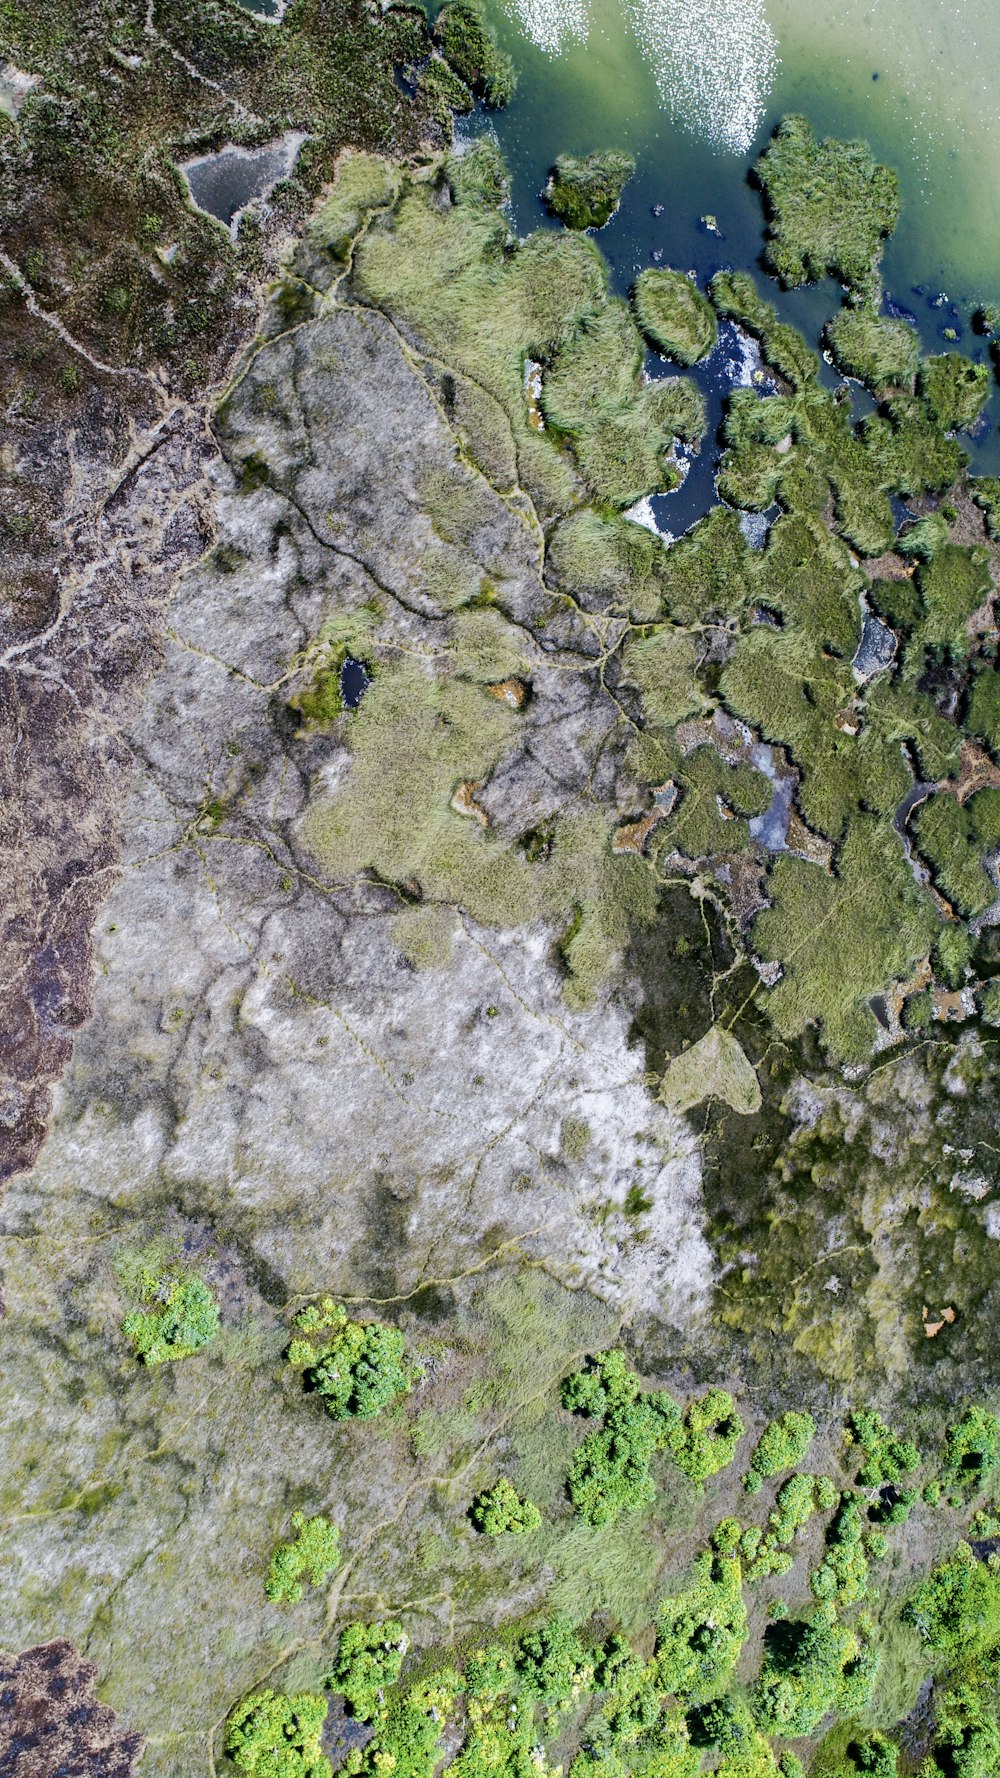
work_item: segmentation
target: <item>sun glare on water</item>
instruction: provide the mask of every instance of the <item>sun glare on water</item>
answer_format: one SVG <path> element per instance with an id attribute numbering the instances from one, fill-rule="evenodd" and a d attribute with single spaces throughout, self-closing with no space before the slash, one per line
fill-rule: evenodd
<path id="1" fill-rule="evenodd" d="M 680 124 L 714 144 L 742 154 L 749 148 L 761 120 L 778 63 L 778 43 L 765 15 L 763 0 L 625 0 L 626 16 L 657 85 L 663 105 Z M 600 0 L 507 0 L 508 6 L 529 38 L 546 53 L 558 54 L 575 42 L 586 43 Z"/>

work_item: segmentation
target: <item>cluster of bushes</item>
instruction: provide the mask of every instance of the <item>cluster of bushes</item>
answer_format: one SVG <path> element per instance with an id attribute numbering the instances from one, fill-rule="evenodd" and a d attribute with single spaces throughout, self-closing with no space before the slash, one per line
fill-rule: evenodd
<path id="1" fill-rule="evenodd" d="M 758 1724 L 766 1733 L 790 1737 L 811 1734 L 830 1713 L 849 1718 L 868 1704 L 878 1665 L 877 1653 L 863 1641 L 858 1631 L 841 1624 L 830 1609 L 818 1608 L 809 1618 L 800 1621 L 782 1620 L 767 1628 L 761 1672 L 752 1689 L 753 1711 Z"/>
<path id="2" fill-rule="evenodd" d="M 562 1614 L 499 1636 L 467 1653 L 462 1669 L 420 1662 L 408 1683 L 403 1677 L 409 1641 L 400 1622 L 346 1624 L 324 1684 L 356 1721 L 370 1725 L 370 1738 L 351 1745 L 342 1770 L 351 1778 L 435 1778 L 446 1742 L 459 1738 L 448 1778 L 532 1778 L 543 1740 L 558 1737 L 573 1711 L 593 1698 L 569 1778 L 697 1778 L 707 1748 L 714 1748 L 721 1778 L 803 1778 L 794 1754 L 776 1752 L 769 1739 L 813 1735 L 828 1721 L 854 1726 L 867 1709 L 879 1663 L 867 1618 L 845 1623 L 839 1614 L 865 1599 L 870 1563 L 887 1551 L 879 1524 L 898 1525 L 919 1496 L 907 1483 L 920 1466 L 920 1451 L 872 1410 L 856 1409 L 844 1428 L 848 1461 L 857 1453 L 856 1487 L 839 1494 L 830 1477 L 794 1472 L 781 1481 L 764 1527 L 724 1519 L 693 1563 L 686 1585 L 657 1606 L 653 1654 L 641 1654 L 619 1630 L 602 1638 Z M 682 1410 L 664 1391 L 645 1391 L 620 1348 L 596 1353 L 561 1385 L 563 1406 L 602 1424 L 578 1448 L 587 1458 L 569 1479 L 580 1486 L 583 1516 L 600 1525 L 651 1492 L 650 1447 L 668 1453 L 690 1477 L 700 1481 L 730 1459 L 740 1430 L 731 1396 L 713 1389 Z M 926 1646 L 938 1670 L 932 1748 L 920 1778 L 992 1778 L 999 1745 L 995 1699 L 1000 1672 L 1000 1558 L 978 1561 L 965 1543 L 911 1593 L 902 1620 Z M 253 1778 L 330 1778 L 320 1736 L 328 1705 L 326 1696 L 284 1696 L 268 1689 L 243 1700 L 226 1724 L 226 1748 L 238 1770 Z M 809 1578 L 816 1606 L 800 1619 L 775 1602 L 757 1677 L 743 1690 L 733 1682 L 749 1630 L 743 1583 L 785 1571 L 800 1528 L 817 1512 L 832 1512 L 823 1559 Z M 305 1580 L 319 1586 L 338 1566 L 340 1534 L 327 1518 L 295 1513 L 290 1537 L 273 1553 L 266 1583 L 268 1598 L 291 1601 L 300 1598 Z M 947 1429 L 941 1468 L 957 1502 L 982 1485 L 1000 1461 L 1000 1418 L 973 1404 Z M 788 1412 L 764 1427 L 749 1461 L 751 1492 L 807 1453 L 817 1430 L 811 1415 Z M 896 1778 L 897 1748 L 879 1732 L 853 1727 L 823 1759 L 831 1778 Z M 469 1517 L 487 1536 L 532 1529 L 541 1516 L 503 1477 L 474 1500 Z M 352 1325 L 328 1298 L 296 1319 L 310 1353 Z M 1000 1521 L 992 1507 L 976 1513 L 971 1532 L 990 1537 Z"/>
<path id="3" fill-rule="evenodd" d="M 218 1332 L 220 1321 L 217 1303 L 207 1284 L 198 1276 L 187 1273 L 159 1274 L 144 1268 L 138 1277 L 137 1292 L 147 1306 L 126 1316 L 122 1324 L 124 1336 L 129 1340 L 138 1359 L 148 1367 L 187 1357 L 203 1348 Z"/>
<path id="4" fill-rule="evenodd" d="M 623 1511 L 637 1509 L 653 1501 L 656 1489 L 649 1469 L 653 1456 L 663 1451 L 689 1479 L 702 1483 L 731 1462 L 744 1429 L 730 1394 L 714 1388 L 682 1409 L 666 1390 L 644 1392 L 623 1353 L 618 1348 L 591 1356 L 582 1370 L 563 1380 L 562 1404 L 571 1411 L 589 1418 L 602 1417 L 602 1427 L 588 1434 L 574 1454 L 567 1481 L 567 1492 L 578 1512 L 593 1526 L 610 1524 Z"/>
<path id="5" fill-rule="evenodd" d="M 744 1476 L 743 1483 L 747 1492 L 752 1494 L 759 1490 L 764 1480 L 799 1464 L 808 1452 L 816 1431 L 815 1421 L 809 1413 L 789 1410 L 770 1422 L 761 1434 L 751 1454 L 748 1470 Z"/>
<path id="6" fill-rule="evenodd" d="M 408 1394 L 423 1372 L 405 1356 L 405 1337 L 399 1330 L 377 1322 L 351 1322 L 343 1308 L 328 1296 L 320 1304 L 307 1306 L 294 1317 L 298 1332 L 288 1346 L 287 1359 L 290 1365 L 302 1370 L 306 1386 L 319 1395 L 328 1414 L 335 1419 L 370 1419 Z"/>
<path id="7" fill-rule="evenodd" d="M 248 1778 L 332 1778 L 332 1768 L 322 1749 L 320 1736 L 328 1711 L 328 1700 L 313 1694 L 286 1695 L 267 1689 L 250 1695 L 234 1708 L 227 1722 L 225 1742 L 226 1751 L 236 1768 Z"/>
<path id="8" fill-rule="evenodd" d="M 492 1537 L 508 1534 L 524 1535 L 536 1530 L 542 1522 L 542 1516 L 538 1508 L 531 1500 L 522 1498 L 508 1478 L 500 1478 L 491 1488 L 480 1493 L 473 1502 L 470 1511 L 470 1519 L 477 1530 Z"/>
<path id="9" fill-rule="evenodd" d="M 900 1438 L 891 1432 L 882 1418 L 873 1410 L 854 1410 L 848 1417 L 845 1435 L 848 1446 L 858 1445 L 864 1458 L 856 1474 L 857 1486 L 864 1488 L 879 1488 L 887 1484 L 898 1484 L 919 1468 L 921 1459 L 919 1449 L 912 1440 Z"/>
<path id="10" fill-rule="evenodd" d="M 294 1512 L 291 1519 L 293 1537 L 278 1544 L 271 1557 L 265 1582 L 265 1593 L 268 1599 L 276 1602 L 295 1603 L 302 1597 L 304 1579 L 314 1586 L 321 1586 L 339 1566 L 339 1529 L 322 1515 L 307 1517 L 303 1512 Z"/>

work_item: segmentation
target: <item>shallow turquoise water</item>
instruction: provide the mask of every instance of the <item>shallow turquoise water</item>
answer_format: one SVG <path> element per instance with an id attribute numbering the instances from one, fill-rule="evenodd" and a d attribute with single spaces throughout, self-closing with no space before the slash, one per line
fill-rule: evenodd
<path id="1" fill-rule="evenodd" d="M 971 332 L 970 315 L 980 300 L 1000 298 L 1000 106 L 991 102 L 992 75 L 1000 76 L 1000 13 L 978 0 L 951 7 L 938 0 L 844 0 L 818 7 L 795 0 L 613 0 L 487 0 L 492 19 L 518 70 L 519 88 L 509 110 L 469 126 L 494 128 L 512 173 L 515 220 L 521 232 L 548 221 L 538 195 L 555 154 L 614 146 L 629 149 L 638 166 L 618 214 L 598 237 L 621 290 L 659 253 L 664 263 L 696 271 L 701 283 L 722 265 L 757 266 L 763 242 L 762 204 L 746 175 L 780 116 L 792 109 L 806 114 L 819 134 L 862 135 L 900 172 L 903 216 L 884 258 L 887 294 L 917 321 L 926 350 L 946 350 L 945 327 L 958 331 L 960 350 L 986 358 L 985 343 Z M 814 342 L 842 296 L 832 282 L 785 294 L 761 273 L 764 292 Z M 692 10 L 701 23 L 691 87 L 673 35 L 653 31 Z M 977 472 L 1000 472 L 1000 391 L 990 403 L 990 426 L 973 448 Z M 733 23 L 744 15 L 777 53 L 741 60 Z M 757 97 L 760 117 L 748 147 L 739 152 L 732 145 Z M 539 36 L 548 28 L 550 48 L 539 47 L 523 24 L 526 16 Z M 577 29 L 551 48 L 560 20 Z M 715 215 L 722 238 L 706 230 L 700 218 Z M 713 69 L 715 22 L 722 54 Z M 737 90 L 731 106 L 725 84 L 730 76 Z"/>

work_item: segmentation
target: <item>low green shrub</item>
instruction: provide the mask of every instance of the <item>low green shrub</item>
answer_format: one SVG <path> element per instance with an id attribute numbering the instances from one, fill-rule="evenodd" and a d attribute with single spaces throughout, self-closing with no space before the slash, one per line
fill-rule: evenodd
<path id="1" fill-rule="evenodd" d="M 854 1410 L 848 1417 L 845 1435 L 848 1446 L 859 1446 L 864 1458 L 855 1477 L 859 1487 L 872 1488 L 899 1483 L 920 1466 L 920 1452 L 911 1439 L 903 1439 L 892 1433 L 881 1416 L 871 1410 Z"/>
<path id="2" fill-rule="evenodd" d="M 714 1695 L 725 1685 L 736 1666 L 748 1632 L 748 1618 L 742 1590 L 742 1571 L 739 1556 L 705 1551 L 695 1558 L 693 1584 L 682 1594 L 662 1601 L 657 1616 L 656 1660 L 661 1689 L 685 1703 L 696 1702 Z"/>
<path id="3" fill-rule="evenodd" d="M 748 1476 L 744 1478 L 745 1484 L 750 1477 L 764 1478 L 772 1476 L 801 1462 L 810 1447 L 816 1431 L 815 1421 L 809 1413 L 788 1410 L 775 1419 L 764 1429 L 751 1454 Z"/>
<path id="4" fill-rule="evenodd" d="M 225 1739 L 226 1752 L 238 1770 L 251 1778 L 332 1778 L 332 1766 L 322 1751 L 320 1736 L 328 1709 L 327 1699 L 309 1694 L 285 1695 L 266 1688 L 242 1700 L 231 1713 L 226 1726 Z"/>
<path id="5" fill-rule="evenodd" d="M 959 1419 L 947 1431 L 943 1454 L 943 1477 L 952 1490 L 963 1494 L 976 1492 L 1000 1463 L 1000 1416 L 977 1405 L 969 1405 Z"/>
<path id="6" fill-rule="evenodd" d="M 321 1397 L 327 1413 L 334 1419 L 370 1419 L 409 1392 L 423 1372 L 405 1357 L 405 1339 L 401 1331 L 377 1322 L 352 1322 L 332 1298 L 326 1297 L 318 1306 L 310 1305 L 294 1317 L 298 1335 L 291 1340 L 286 1357 L 292 1366 L 302 1369 L 307 1386 Z"/>
<path id="7" fill-rule="evenodd" d="M 703 1482 L 729 1464 L 744 1433 L 744 1424 L 736 1410 L 732 1395 L 716 1387 L 687 1405 L 679 1422 L 674 1424 L 665 1441 L 665 1447 L 676 1466 L 693 1481 Z"/>
<path id="8" fill-rule="evenodd" d="M 292 1538 L 277 1545 L 271 1557 L 265 1584 L 265 1594 L 269 1600 L 294 1603 L 303 1596 L 303 1577 L 314 1586 L 321 1586 L 339 1566 L 339 1528 L 322 1515 L 307 1517 L 303 1512 L 294 1512 L 291 1518 Z"/>
<path id="9" fill-rule="evenodd" d="M 138 1293 L 145 1299 L 147 1306 L 126 1316 L 122 1325 L 123 1334 L 131 1343 L 137 1358 L 145 1365 L 152 1366 L 190 1356 L 208 1344 L 218 1331 L 220 1323 L 218 1307 L 212 1292 L 202 1279 L 192 1274 L 158 1275 L 144 1269 L 139 1278 Z"/>
<path id="10" fill-rule="evenodd" d="M 324 1683 L 331 1692 L 343 1696 L 353 1716 L 367 1722 L 378 1709 L 380 1691 L 397 1684 L 409 1642 L 399 1622 L 391 1621 L 382 1624 L 357 1622 L 346 1625 L 341 1632 L 336 1657 Z"/>
<path id="11" fill-rule="evenodd" d="M 531 1500 L 521 1498 L 508 1478 L 500 1478 L 493 1487 L 480 1493 L 472 1503 L 469 1516 L 476 1529 L 491 1537 L 509 1534 L 523 1535 L 534 1531 L 541 1525 L 542 1516 L 538 1508 Z"/>

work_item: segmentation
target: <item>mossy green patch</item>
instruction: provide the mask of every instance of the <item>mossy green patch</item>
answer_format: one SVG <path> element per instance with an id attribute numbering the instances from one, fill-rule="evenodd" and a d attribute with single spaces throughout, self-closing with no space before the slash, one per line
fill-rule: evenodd
<path id="1" fill-rule="evenodd" d="M 818 143 L 807 120 L 798 116 L 784 117 L 754 171 L 765 195 L 769 220 L 767 260 L 772 271 L 790 287 L 829 273 L 871 298 L 879 291 L 879 265 L 883 242 L 896 226 L 899 209 L 898 177 L 892 168 L 876 163 L 866 142 L 841 142 L 828 137 Z"/>
<path id="2" fill-rule="evenodd" d="M 835 362 L 846 374 L 859 378 L 875 391 L 901 386 L 912 389 L 919 361 L 920 349 L 919 337 L 910 323 L 880 314 L 874 307 L 845 305 L 827 326 L 826 335 Z"/>
<path id="3" fill-rule="evenodd" d="M 633 299 L 640 327 L 647 338 L 659 351 L 685 365 L 691 365 L 708 355 L 716 342 L 717 330 L 713 306 L 684 273 L 665 268 L 650 268 L 642 272 L 636 282 Z"/>
<path id="4" fill-rule="evenodd" d="M 629 155 L 614 150 L 594 153 L 584 157 L 558 156 L 549 176 L 544 195 L 549 208 L 569 229 L 579 230 L 603 227 L 617 208 L 624 188 L 635 170 L 635 163 Z"/>
<path id="5" fill-rule="evenodd" d="M 757 917 L 753 939 L 762 957 L 780 962 L 783 977 L 769 995 L 769 1009 L 778 1029 L 789 1036 L 801 1032 L 809 1021 L 820 1020 L 825 1044 L 833 1057 L 856 1061 L 869 1053 L 877 1028 L 867 1001 L 894 979 L 906 979 L 930 946 L 936 925 L 935 914 L 915 885 L 898 839 L 872 816 L 858 815 L 851 821 L 832 877 L 812 864 L 783 855 L 774 863 L 770 879 L 772 906 Z"/>

